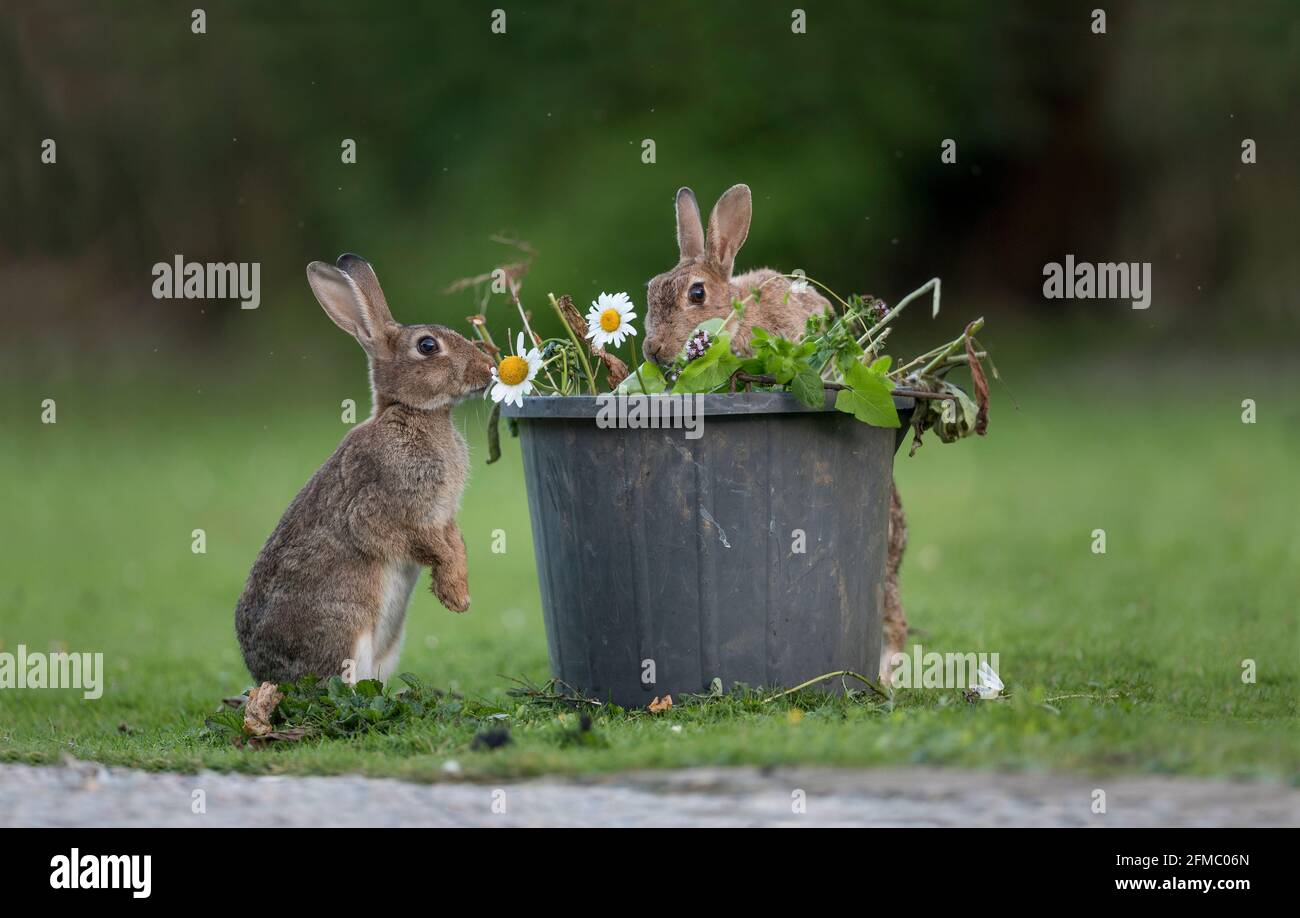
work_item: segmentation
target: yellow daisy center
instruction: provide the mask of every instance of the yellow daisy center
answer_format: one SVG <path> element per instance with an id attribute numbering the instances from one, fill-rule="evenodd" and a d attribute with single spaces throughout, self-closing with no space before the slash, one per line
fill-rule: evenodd
<path id="1" fill-rule="evenodd" d="M 599 319 L 601 327 L 605 332 L 610 333 L 614 332 L 620 327 L 622 319 L 621 315 L 617 309 L 613 308 L 609 308 L 602 312 Z"/>
<path id="2" fill-rule="evenodd" d="M 529 372 L 529 364 L 525 358 L 518 356 L 507 356 L 500 363 L 498 369 L 499 378 L 507 385 L 517 385 L 525 381 Z"/>

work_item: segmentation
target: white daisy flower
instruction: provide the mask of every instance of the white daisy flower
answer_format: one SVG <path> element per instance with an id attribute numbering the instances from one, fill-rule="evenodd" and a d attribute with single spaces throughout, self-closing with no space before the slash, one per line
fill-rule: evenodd
<path id="1" fill-rule="evenodd" d="M 523 396 L 531 392 L 533 387 L 532 381 L 543 365 L 540 351 L 535 347 L 527 351 L 524 350 L 524 334 L 519 332 L 516 344 L 516 354 L 504 357 L 492 371 L 493 384 L 490 391 L 491 398 L 495 403 L 504 401 L 507 406 L 513 403 L 521 407 Z"/>
<path id="2" fill-rule="evenodd" d="M 996 672 L 991 669 L 987 662 L 981 662 L 977 674 L 978 684 L 972 687 L 984 701 L 996 698 L 1005 686 Z"/>
<path id="3" fill-rule="evenodd" d="M 625 337 L 637 334 L 636 330 L 630 323 L 637 315 L 632 311 L 633 305 L 625 292 L 612 295 L 601 293 L 598 299 L 593 302 L 586 318 L 588 326 L 587 337 L 592 339 L 594 347 L 604 348 L 611 344 L 615 347 L 621 346 Z"/>

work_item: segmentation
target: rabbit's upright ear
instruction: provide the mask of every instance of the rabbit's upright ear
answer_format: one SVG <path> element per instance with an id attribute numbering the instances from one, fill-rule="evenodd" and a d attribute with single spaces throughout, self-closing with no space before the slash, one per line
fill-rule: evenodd
<path id="1" fill-rule="evenodd" d="M 689 187 L 682 187 L 676 194 L 676 205 L 677 237 L 680 255 L 683 261 L 691 260 L 704 252 L 704 234 L 700 211 L 694 194 Z"/>
<path id="2" fill-rule="evenodd" d="M 384 328 L 393 322 L 373 271 L 365 261 L 353 255 L 345 255 L 340 258 L 338 267 L 322 262 L 312 262 L 307 269 L 308 281 L 319 303 L 336 324 L 358 340 L 365 350 L 372 355 L 382 347 Z"/>
<path id="3" fill-rule="evenodd" d="M 736 255 L 746 239 L 752 215 L 752 198 L 750 188 L 744 184 L 737 184 L 728 189 L 719 199 L 711 214 L 708 227 L 707 246 L 708 257 L 725 277 L 731 277 Z"/>
<path id="4" fill-rule="evenodd" d="M 357 286 L 361 292 L 371 318 L 380 326 L 392 325 L 396 324 L 393 319 L 377 276 L 373 268 L 366 260 L 355 254 L 345 253 L 339 257 L 336 264 Z"/>

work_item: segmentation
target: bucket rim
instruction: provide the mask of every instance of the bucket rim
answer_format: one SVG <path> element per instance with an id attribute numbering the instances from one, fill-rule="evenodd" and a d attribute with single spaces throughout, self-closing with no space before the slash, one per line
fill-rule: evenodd
<path id="1" fill-rule="evenodd" d="M 824 405 L 819 408 L 808 407 L 789 392 L 752 391 L 743 393 L 709 393 L 700 395 L 704 416 L 780 414 L 801 414 L 834 412 L 834 391 L 826 391 Z M 515 419 L 553 419 L 594 418 L 609 396 L 616 393 L 603 393 L 598 395 L 557 396 L 553 395 L 524 396 L 522 405 L 502 405 L 503 417 Z M 910 413 L 916 403 L 911 396 L 894 396 L 893 401 L 897 411 Z M 644 398 L 661 398 L 665 395 L 649 395 Z"/>

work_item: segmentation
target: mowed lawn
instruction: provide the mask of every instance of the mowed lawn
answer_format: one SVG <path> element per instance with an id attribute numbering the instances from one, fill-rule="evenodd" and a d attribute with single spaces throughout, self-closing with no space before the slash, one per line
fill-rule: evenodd
<path id="1" fill-rule="evenodd" d="M 902 592 L 916 635 L 926 650 L 998 652 L 1010 700 L 969 704 L 954 690 L 903 690 L 888 704 L 866 695 L 833 700 L 807 692 L 765 704 L 760 693 L 679 703 L 667 714 L 600 710 L 585 734 L 570 708 L 508 696 L 514 676 L 542 683 L 549 675 L 518 444 L 506 436 L 503 461 L 486 467 L 481 404 L 462 409 L 475 467 L 459 520 L 468 543 L 473 609 L 463 617 L 445 611 L 429 593 L 426 572 L 411 605 L 401 668 L 465 697 L 464 707 L 381 734 L 245 750 L 226 745 L 202 731 L 205 715 L 250 684 L 233 635 L 233 608 L 255 554 L 290 499 L 343 435 L 339 402 L 350 396 L 368 408 L 360 386 L 284 365 L 252 382 L 194 383 L 218 374 L 174 368 L 151 372 L 149 382 L 9 388 L 0 475 L 6 486 L 0 577 L 0 648 L 103 652 L 107 682 L 102 699 L 86 702 L 77 691 L 0 690 L 0 760 L 54 763 L 63 755 L 155 769 L 212 768 L 267 773 L 352 771 L 438 780 L 452 759 L 467 776 L 523 775 L 701 764 L 810 763 L 853 765 L 924 763 L 997 768 L 1190 773 L 1300 781 L 1297 501 L 1300 418 L 1275 379 L 1234 374 L 1151 382 L 1096 373 L 1069 380 L 1015 379 L 1019 409 L 996 387 L 991 436 L 947 446 L 932 438 L 915 458 L 898 457 L 897 474 L 912 526 Z M 497 749 L 470 748 L 477 732 L 504 722 L 513 741 Z M 1241 424 L 1241 398 L 1259 397 L 1259 424 Z M 57 398 L 58 424 L 39 424 L 40 400 Z M 506 553 L 492 553 L 492 531 L 506 531 Z M 206 554 L 190 551 L 195 528 L 206 533 Z M 1092 552 L 1096 528 L 1106 530 L 1106 554 Z M 1254 661 L 1255 682 L 1242 682 L 1245 660 Z"/>

